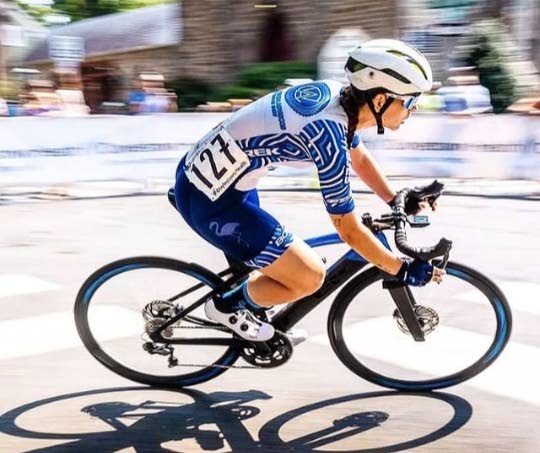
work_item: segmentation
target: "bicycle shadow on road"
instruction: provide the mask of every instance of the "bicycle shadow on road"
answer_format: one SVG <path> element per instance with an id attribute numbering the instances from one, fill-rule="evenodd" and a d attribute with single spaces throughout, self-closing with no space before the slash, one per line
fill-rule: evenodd
<path id="1" fill-rule="evenodd" d="M 333 443 L 351 438 L 362 439 L 361 435 L 382 426 L 391 418 L 391 414 L 381 411 L 373 410 L 351 413 L 334 421 L 321 421 L 328 427 L 304 433 L 292 441 L 281 440 L 280 432 L 287 423 L 296 418 L 317 410 L 344 403 L 355 403 L 362 400 L 403 395 L 440 401 L 450 405 L 454 413 L 450 421 L 429 434 L 402 442 L 377 448 L 346 450 L 341 448 L 339 452 L 390 452 L 403 451 L 434 442 L 458 430 L 468 422 L 472 415 L 472 408 L 467 401 L 454 395 L 443 393 L 402 393 L 391 391 L 374 392 L 340 397 L 309 404 L 284 413 L 265 423 L 259 431 L 259 440 L 244 426 L 243 421 L 257 416 L 261 411 L 252 403 L 272 398 L 268 394 L 255 390 L 240 392 L 214 392 L 207 394 L 197 390 L 169 391 L 144 387 L 102 389 L 56 396 L 21 406 L 0 416 L 0 432 L 20 438 L 66 441 L 65 443 L 29 450 L 25 453 L 51 452 L 106 453 L 124 450 L 141 452 L 218 451 L 249 452 L 282 451 L 313 452 L 322 447 L 326 453 Z M 71 403 L 78 398 L 94 401 L 90 404 L 81 404 L 78 410 L 84 421 L 90 419 L 98 422 L 99 432 L 71 432 L 61 433 L 32 431 L 19 426 L 18 419 L 31 411 L 67 401 Z M 103 395 L 124 394 L 122 400 L 103 400 Z M 145 395 L 155 396 L 156 392 L 160 392 L 160 400 L 146 399 Z M 170 401 L 163 401 L 161 396 L 170 393 Z M 178 397 L 187 398 L 191 401 L 178 401 Z M 377 405 L 371 401 L 370 406 Z"/>
<path id="2" fill-rule="evenodd" d="M 310 404 L 294 409 L 276 417 L 265 424 L 259 431 L 259 437 L 262 445 L 271 445 L 279 451 L 291 451 L 304 453 L 322 451 L 326 453 L 332 453 L 331 445 L 343 440 L 354 440 L 355 448 L 349 449 L 341 447 L 335 452 L 346 453 L 387 453 L 405 451 L 437 441 L 461 429 L 471 419 L 473 411 L 472 407 L 465 399 L 448 393 L 438 392 L 415 393 L 391 391 L 379 391 L 334 398 Z M 318 410 L 346 403 L 353 403 L 357 407 L 367 400 L 374 400 L 378 398 L 388 398 L 395 399 L 396 397 L 419 398 L 442 402 L 451 407 L 453 413 L 451 419 L 443 425 L 429 433 L 415 438 L 379 447 L 359 448 L 362 444 L 362 436 L 392 420 L 391 413 L 376 410 L 353 413 L 344 417 L 332 420 L 328 418 L 326 422 L 327 427 L 318 429 L 290 440 L 285 440 L 280 437 L 280 432 L 287 423 Z M 370 401 L 368 405 L 377 408 L 377 403 Z M 381 438 L 393 437 L 386 434 L 379 434 Z M 395 430 L 401 430 L 398 424 Z M 425 418 L 433 418 L 429 415 Z"/>

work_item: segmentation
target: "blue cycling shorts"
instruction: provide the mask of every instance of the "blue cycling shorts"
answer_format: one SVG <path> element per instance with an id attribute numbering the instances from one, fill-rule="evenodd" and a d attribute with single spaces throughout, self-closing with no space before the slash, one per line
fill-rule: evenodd
<path id="1" fill-rule="evenodd" d="M 188 225 L 204 239 L 235 259 L 254 269 L 262 268 L 271 264 L 285 252 L 293 240 L 293 236 L 270 214 L 260 208 L 258 194 L 256 189 L 245 192 L 230 188 L 219 198 L 213 202 L 190 182 L 185 174 L 181 163 L 178 168 L 175 187 L 175 196 L 177 208 Z"/>

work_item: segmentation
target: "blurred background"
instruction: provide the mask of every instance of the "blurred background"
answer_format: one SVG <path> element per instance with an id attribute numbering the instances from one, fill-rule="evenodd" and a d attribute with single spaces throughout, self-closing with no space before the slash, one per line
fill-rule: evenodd
<path id="1" fill-rule="evenodd" d="M 433 65 L 436 83 L 432 94 L 424 99 L 422 110 L 430 111 L 459 112 L 474 109 L 475 113 L 538 110 L 540 50 L 540 2 L 533 0 L 384 0 L 375 2 L 366 0 L 314 1 L 228 1 L 94 0 L 83 2 L 76 0 L 1 0 L 0 5 L 0 76 L 4 115 L 29 115 L 166 112 L 232 108 L 226 104 L 201 107 L 208 102 L 226 102 L 230 99 L 253 99 L 285 83 L 287 79 L 341 78 L 347 50 L 363 40 L 385 37 L 399 38 L 413 44 L 426 54 Z"/>
<path id="2" fill-rule="evenodd" d="M 161 162 L 171 165 L 178 159 L 178 150 L 192 143 L 229 114 L 273 90 L 317 79 L 331 78 L 344 80 L 343 66 L 350 48 L 367 39 L 390 37 L 402 39 L 424 51 L 433 66 L 435 79 L 432 91 L 422 96 L 418 113 L 397 133 L 380 138 L 368 131 L 364 138 L 390 175 L 540 180 L 539 148 L 540 138 L 540 3 L 536 0 L 363 0 L 287 1 L 165 0 L 0 0 L 0 115 L 10 118 L 8 122 L 0 121 L 0 132 L 4 138 L 0 146 L 4 168 L 14 168 L 12 159 L 38 152 L 38 157 L 87 153 L 103 154 L 137 150 L 160 151 Z M 172 176 L 170 166 L 154 171 L 145 166 L 146 178 Z M 19 117 L 64 117 L 64 121 L 28 122 Z M 92 174 L 85 173 L 86 179 L 104 179 L 104 168 Z M 34 182 L 36 175 L 19 177 L 18 181 Z M 18 163 L 15 170 L 31 167 Z M 87 122 L 88 115 L 100 118 Z M 14 182 L 7 176 L 3 183 Z"/>

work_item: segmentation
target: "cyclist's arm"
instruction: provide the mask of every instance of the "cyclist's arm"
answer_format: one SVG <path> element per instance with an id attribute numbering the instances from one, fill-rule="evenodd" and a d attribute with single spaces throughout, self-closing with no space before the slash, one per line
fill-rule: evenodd
<path id="1" fill-rule="evenodd" d="M 394 190 L 390 187 L 389 183 L 378 164 L 362 142 L 360 142 L 358 146 L 350 149 L 351 163 L 352 169 L 381 199 L 387 203 L 391 201 L 394 198 L 395 194 Z"/>
<path id="2" fill-rule="evenodd" d="M 396 276 L 403 262 L 386 248 L 361 221 L 357 216 L 354 211 L 344 214 L 329 214 L 337 232 L 343 241 L 347 243 L 352 249 L 376 266 L 388 273 Z"/>
<path id="3" fill-rule="evenodd" d="M 338 125 L 332 122 L 316 121 L 305 130 L 312 142 L 311 153 L 318 170 L 320 187 L 324 202 L 339 235 L 352 248 L 366 259 L 383 270 L 394 275 L 398 273 L 402 264 L 401 260 L 388 251 L 369 229 L 363 225 L 354 212 L 354 203 L 349 178 L 349 151 L 346 146 L 346 140 L 340 133 L 340 129 Z"/>

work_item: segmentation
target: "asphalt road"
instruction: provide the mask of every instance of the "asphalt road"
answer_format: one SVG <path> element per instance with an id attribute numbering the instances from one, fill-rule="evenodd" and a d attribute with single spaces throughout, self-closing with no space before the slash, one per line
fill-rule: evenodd
<path id="1" fill-rule="evenodd" d="M 540 415 L 540 353 L 538 292 L 540 209 L 536 201 L 454 197 L 443 198 L 428 230 L 412 232 L 411 241 L 432 243 L 442 235 L 454 240 L 453 259 L 483 272 L 500 285 L 514 310 L 514 329 L 511 342 L 499 360 L 481 376 L 459 386 L 430 394 L 403 394 L 379 388 L 357 377 L 341 364 L 326 341 L 326 317 L 331 301 L 318 306 L 299 325 L 309 331 L 310 338 L 296 349 L 291 360 L 280 368 L 265 370 L 231 370 L 210 382 L 177 392 L 152 389 L 132 383 L 108 371 L 85 350 L 76 334 L 72 313 L 75 296 L 84 279 L 97 268 L 112 260 L 135 255 L 161 255 L 197 262 L 217 272 L 226 266 L 223 257 L 189 230 L 163 197 L 144 196 L 87 200 L 17 203 L 0 207 L 1 233 L 0 238 L 0 381 L 3 385 L 0 407 L 0 452 L 46 452 L 263 451 L 320 451 L 517 452 L 530 453 L 540 450 L 540 437 L 537 426 Z M 332 232 L 332 227 L 317 193 L 263 193 L 262 204 L 301 238 Z M 383 212 L 385 206 L 372 196 L 357 195 L 359 211 Z M 337 253 L 323 250 L 331 260 Z"/>

